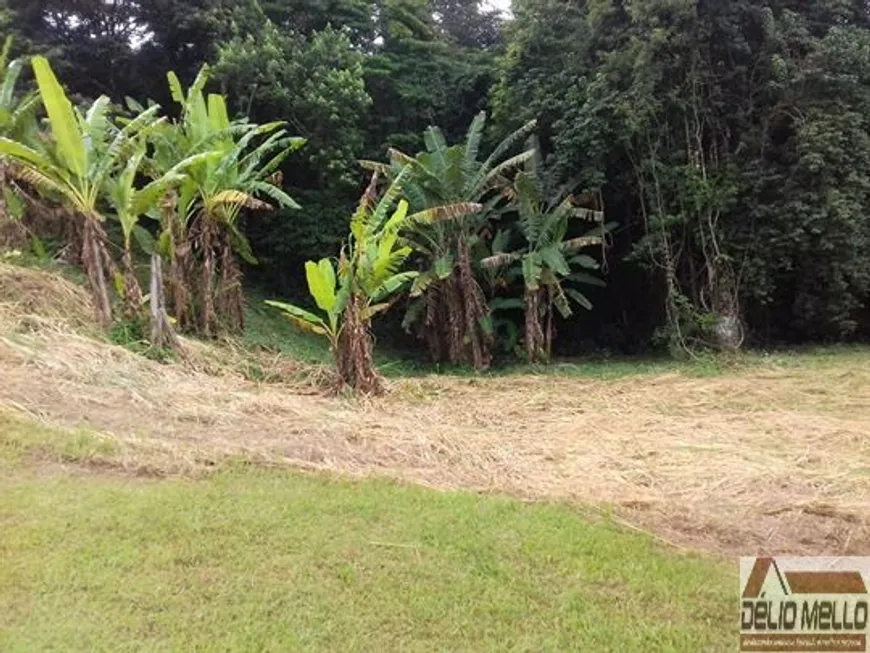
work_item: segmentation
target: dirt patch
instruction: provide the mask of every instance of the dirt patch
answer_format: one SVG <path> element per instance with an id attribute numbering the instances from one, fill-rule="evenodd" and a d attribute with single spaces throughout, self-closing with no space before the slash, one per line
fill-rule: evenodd
<path id="1" fill-rule="evenodd" d="M 618 518 L 674 544 L 728 553 L 870 554 L 870 355 L 821 367 L 791 368 L 760 367 L 706 380 L 675 375 L 603 381 L 545 376 L 468 379 L 434 377 L 393 382 L 389 397 L 362 403 L 316 395 L 304 384 L 258 384 L 231 372 L 216 376 L 187 365 L 161 365 L 114 346 L 80 336 L 56 322 L 52 327 L 0 333 L 0 403 L 51 424 L 93 428 L 121 442 L 120 464 L 132 470 L 144 468 L 174 473 L 203 468 L 233 456 L 309 469 L 387 475 L 435 487 L 504 492 L 531 499 L 565 499 L 614 509 Z"/>

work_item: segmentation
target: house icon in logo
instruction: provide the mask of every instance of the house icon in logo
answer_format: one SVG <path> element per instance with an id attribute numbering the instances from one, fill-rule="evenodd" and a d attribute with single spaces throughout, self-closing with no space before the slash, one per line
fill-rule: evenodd
<path id="1" fill-rule="evenodd" d="M 742 596 L 745 599 L 781 598 L 789 595 L 790 591 L 785 577 L 780 570 L 775 559 L 771 557 L 758 557 L 755 561 L 744 589 Z"/>
<path id="2" fill-rule="evenodd" d="M 861 573 L 856 571 L 787 571 L 783 573 L 773 557 L 757 557 L 742 592 L 742 599 L 778 599 L 792 595 L 841 595 L 845 594 L 866 595 L 868 591 Z"/>

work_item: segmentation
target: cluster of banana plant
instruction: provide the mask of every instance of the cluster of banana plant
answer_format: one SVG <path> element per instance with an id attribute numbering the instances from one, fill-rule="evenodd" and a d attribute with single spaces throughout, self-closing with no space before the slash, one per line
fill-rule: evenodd
<path id="1" fill-rule="evenodd" d="M 239 222 L 243 211 L 250 213 L 276 206 L 300 208 L 280 187 L 282 162 L 305 141 L 288 135 L 281 122 L 260 124 L 230 119 L 223 95 L 205 93 L 209 70 L 205 66 L 187 91 L 173 73 L 167 74 L 171 93 L 181 112 L 177 121 L 162 117 L 158 105 L 145 107 L 129 99 L 125 114 L 103 96 L 82 110 L 73 105 L 44 57 L 31 60 L 39 94 L 17 99 L 14 90 L 23 63 L 10 63 L 0 89 L 0 173 L 62 207 L 73 248 L 86 271 L 101 321 L 108 327 L 113 319 L 112 287 L 122 297 L 126 315 L 140 315 L 146 301 L 134 268 L 134 242 L 151 255 L 151 341 L 158 346 L 173 343 L 170 312 L 178 328 L 210 336 L 225 328 L 242 329 L 244 313 L 240 259 L 256 262 Z M 372 360 L 371 320 L 405 290 L 410 299 L 404 324 L 426 339 L 434 359 L 486 368 L 491 360 L 493 306 L 513 299 L 486 295 L 479 280 L 487 274 L 523 280 L 527 358 L 541 362 L 551 356 L 554 308 L 567 317 L 571 299 L 588 308 L 591 302 L 569 283 L 602 284 L 582 269 L 596 269 L 597 262 L 579 250 L 601 244 L 605 229 L 601 212 L 578 207 L 570 194 L 550 192 L 542 182 L 538 149 L 533 139 L 517 154 L 510 153 L 535 130 L 531 122 L 504 139 L 485 159 L 479 155 L 486 116 L 477 116 L 462 143 L 450 146 L 436 127 L 424 133 L 426 150 L 413 157 L 391 149 L 389 163 L 363 162 L 375 172 L 350 222 L 349 238 L 335 260 L 308 261 L 304 272 L 319 315 L 293 304 L 270 302 L 300 327 L 328 338 L 341 384 L 367 393 L 383 390 Z M 121 234 L 121 266 L 117 266 L 104 223 L 117 219 Z M 591 220 L 595 227 L 583 236 L 567 237 L 574 220 Z M 515 227 L 492 236 L 495 221 L 507 214 L 515 217 Z M 40 105 L 46 113 L 45 127 L 40 129 L 34 115 Z M 402 270 L 413 255 L 416 270 Z M 9 44 L 0 57 L 5 64 Z M 381 191 L 379 176 L 388 182 Z"/>
<path id="2" fill-rule="evenodd" d="M 407 166 L 411 171 L 403 192 L 416 211 L 447 205 L 461 207 L 450 218 L 433 224 L 416 226 L 407 236 L 422 272 L 411 291 L 411 298 L 404 322 L 405 328 L 426 340 L 432 360 L 472 365 L 481 371 L 491 364 L 492 333 L 489 307 L 475 269 L 482 243 L 481 234 L 502 207 L 512 172 L 535 154 L 531 148 L 524 148 L 518 153 L 510 154 L 534 130 L 536 122 L 530 122 L 503 139 L 486 159 L 481 156 L 481 145 L 486 118 L 482 112 L 473 120 L 462 143 L 449 146 L 440 129 L 431 126 L 424 134 L 425 150 L 413 157 L 396 150 L 389 150 L 390 164 L 363 162 L 365 166 L 394 176 Z M 480 208 L 472 211 L 466 209 L 472 204 Z"/>
<path id="3" fill-rule="evenodd" d="M 262 211 L 277 205 L 297 210 L 300 206 L 278 186 L 281 179 L 279 169 L 286 157 L 306 143 L 304 139 L 288 135 L 280 121 L 260 125 L 244 120 L 230 121 L 225 98 L 221 95 L 204 93 L 209 68 L 204 67 L 186 93 L 174 72 L 168 75 L 172 97 L 182 110 L 180 119 L 158 131 L 154 141 L 154 154 L 150 162 L 155 175 L 173 174 L 179 161 L 184 161 L 184 178 L 177 188 L 175 206 L 165 206 L 160 213 L 159 251 L 170 263 L 170 296 L 176 318 L 182 328 L 211 336 L 223 328 L 238 331 L 244 327 L 244 310 L 240 268 L 236 255 L 250 263 L 256 263 L 250 246 L 239 225 L 239 217 L 243 210 Z"/>
<path id="4" fill-rule="evenodd" d="M 309 290 L 321 315 L 292 304 L 269 302 L 300 328 L 327 337 L 334 355 L 340 384 L 368 393 L 383 390 L 373 365 L 370 326 L 372 316 L 388 308 L 399 291 L 406 290 L 410 300 L 405 325 L 417 325 L 429 344 L 434 357 L 485 368 L 490 362 L 491 308 L 498 303 L 514 302 L 525 311 L 525 339 L 527 355 L 532 362 L 546 362 L 552 353 L 554 307 L 564 316 L 571 315 L 570 299 L 589 309 L 591 302 L 569 283 L 603 285 L 603 281 L 581 269 L 597 269 L 599 263 L 579 250 L 604 243 L 603 212 L 578 206 L 568 189 L 554 191 L 546 186 L 537 145 L 533 137 L 522 152 L 509 157 L 511 149 L 530 134 L 535 124 L 528 124 L 502 141 L 485 161 L 478 160 L 484 120 L 482 113 L 473 123 L 463 143 L 449 147 L 439 129 L 431 128 L 425 133 L 426 151 L 413 158 L 391 149 L 389 165 L 365 160 L 364 166 L 374 171 L 373 179 L 351 221 L 348 241 L 336 260 L 309 261 L 305 267 Z M 523 277 L 524 299 L 486 297 L 478 279 L 486 275 L 512 279 Z M 507 213 L 515 217 L 516 227 L 484 240 L 494 220 Z M 576 219 L 594 223 L 585 235 L 569 237 L 569 228 Z M 376 192 L 379 173 L 391 181 L 378 202 Z M 419 269 L 402 272 L 402 267 L 414 255 Z M 515 233 L 525 242 L 513 250 L 508 248 Z"/>
<path id="5" fill-rule="evenodd" d="M 103 95 L 83 110 L 73 105 L 44 56 L 31 59 L 40 101 L 47 117 L 45 129 L 35 134 L 16 128 L 16 116 L 0 112 L 0 128 L 6 121 L 0 142 L 4 173 L 39 193 L 41 199 L 62 206 L 71 248 L 79 255 L 92 291 L 100 321 L 108 328 L 113 319 L 112 286 L 122 296 L 127 314 L 141 313 L 144 298 L 134 270 L 132 246 L 135 238 L 152 257 L 151 298 L 163 295 L 161 256 L 171 268 L 168 289 L 180 327 L 212 336 L 220 326 L 239 327 L 242 323 L 241 274 L 235 254 L 253 261 L 249 246 L 237 225 L 240 211 L 269 208 L 272 202 L 297 209 L 297 204 L 276 185 L 276 172 L 286 156 L 305 142 L 287 135 L 280 122 L 263 125 L 229 120 L 225 97 L 203 92 L 209 73 L 204 67 L 186 95 L 174 73 L 168 75 L 173 98 L 183 107 L 180 120 L 173 122 L 159 115 L 160 106 L 143 107 L 129 100 L 126 116 Z M 122 273 L 117 269 L 105 227 L 106 219 L 117 219 L 122 230 Z M 162 306 L 152 306 L 152 320 L 159 320 L 162 343 L 169 321 Z M 145 216 L 158 221 L 157 239 L 140 222 Z M 20 62 L 6 76 L 14 83 Z M 0 110 L 5 99 L 6 87 L 0 87 Z M 35 100 L 23 106 L 31 109 Z"/>
<path id="6" fill-rule="evenodd" d="M 403 191 L 414 210 L 459 202 L 474 202 L 479 209 L 456 211 L 451 221 L 414 225 L 406 236 L 420 271 L 412 286 L 404 326 L 426 340 L 433 360 L 472 365 L 479 370 L 489 366 L 497 319 L 493 314 L 495 308 L 524 308 L 526 357 L 534 363 L 550 359 L 554 334 L 553 308 L 565 317 L 571 314 L 570 299 L 589 309 L 591 302 L 569 282 L 604 285 L 600 279 L 582 270 L 598 268 L 596 260 L 578 250 L 603 243 L 605 229 L 602 211 L 579 207 L 568 189 L 554 189 L 547 182 L 540 158 L 540 149 L 533 134 L 537 123 L 530 122 L 503 139 L 486 159 L 479 155 L 486 116 L 481 112 L 472 123 L 463 142 L 449 146 L 439 128 L 431 127 L 424 133 L 425 150 L 413 157 L 395 150 L 389 151 L 390 163 L 362 162 L 365 167 L 394 175 L 407 168 L 410 172 Z M 516 279 L 523 278 L 523 298 L 486 295 L 481 279 L 488 279 L 491 286 L 511 286 Z M 576 219 L 594 223 L 586 235 L 568 238 L 569 228 Z M 512 225 L 493 234 L 496 224 L 506 218 Z M 511 240 L 524 240 L 519 248 L 506 252 Z"/>
<path id="7" fill-rule="evenodd" d="M 593 308 L 591 302 L 575 285 L 605 286 L 604 281 L 588 272 L 599 270 L 599 263 L 591 256 L 580 252 L 586 248 L 603 245 L 605 232 L 613 225 L 605 225 L 603 212 L 577 206 L 568 186 L 558 190 L 550 190 L 538 170 L 539 162 L 535 156 L 527 162 L 525 170 L 516 175 L 511 190 L 518 221 L 516 232 L 522 242 L 513 250 L 510 246 L 514 234 L 508 230 L 500 230 L 493 239 L 491 255 L 481 260 L 482 268 L 504 275 L 509 282 L 516 278 L 522 279 L 524 294 L 520 304 L 525 312 L 524 336 L 526 355 L 529 362 L 541 363 L 550 361 L 555 334 L 554 307 L 565 319 L 572 314 L 571 301 L 587 309 Z M 570 225 L 575 221 L 592 223 L 584 235 L 568 237 Z M 512 308 L 512 299 L 501 299 L 500 306 Z"/>
<path id="8" fill-rule="evenodd" d="M 274 301 L 266 303 L 282 310 L 288 319 L 301 328 L 328 338 L 336 364 L 338 386 L 349 386 L 359 392 L 379 394 L 383 389 L 382 382 L 374 367 L 370 327 L 373 316 L 388 309 L 399 292 L 407 288 L 420 274 L 416 271 L 402 271 L 402 267 L 414 250 L 404 242 L 403 234 L 415 227 L 432 226 L 460 211 L 478 211 L 479 205 L 467 203 L 447 204 L 409 214 L 409 203 L 402 197 L 404 183 L 410 178 L 411 170 L 408 166 L 392 180 L 378 200 L 378 172 L 374 174 L 370 183 L 350 221 L 350 234 L 336 261 L 328 259 L 307 262 L 305 268 L 309 291 L 322 315 L 318 315 L 295 305 Z"/>
<path id="9" fill-rule="evenodd" d="M 27 142 L 7 137 L 0 138 L 0 155 L 13 164 L 10 172 L 21 182 L 36 190 L 44 199 L 62 204 L 72 225 L 68 232 L 75 234 L 79 241 L 73 244 L 78 251 L 93 293 L 99 318 L 106 327 L 111 323 L 112 313 L 109 289 L 115 275 L 116 266 L 108 251 L 106 234 L 103 225 L 106 219 L 103 202 L 110 195 L 107 191 L 119 171 L 123 169 L 150 127 L 158 121 L 156 106 L 121 124 L 112 119 L 109 99 L 104 96 L 97 99 L 83 112 L 73 106 L 45 58 L 34 57 L 32 63 L 41 101 L 47 116 L 49 129 L 44 138 L 35 138 Z"/>

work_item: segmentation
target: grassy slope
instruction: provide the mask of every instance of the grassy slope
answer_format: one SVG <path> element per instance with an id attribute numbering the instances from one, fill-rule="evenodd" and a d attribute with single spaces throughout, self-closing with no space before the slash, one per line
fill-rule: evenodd
<path id="1" fill-rule="evenodd" d="M 303 362 L 328 363 L 331 359 L 326 340 L 320 336 L 302 331 L 281 316 L 280 310 L 264 305 L 260 296 L 248 297 L 248 307 L 246 311 L 246 326 L 242 343 L 248 348 L 267 348 L 292 357 Z"/>
<path id="2" fill-rule="evenodd" d="M 520 502 L 466 493 L 442 493 L 380 481 L 353 482 L 257 468 L 226 469 L 204 479 L 137 479 L 45 465 L 44 460 L 112 457 L 101 439 L 46 430 L 0 414 L 0 589 L 0 650 L 456 650 L 722 651 L 734 649 L 735 580 L 728 564 L 664 550 L 648 538 L 581 515 L 567 506 Z M 32 462 L 37 450 L 43 463 Z"/>

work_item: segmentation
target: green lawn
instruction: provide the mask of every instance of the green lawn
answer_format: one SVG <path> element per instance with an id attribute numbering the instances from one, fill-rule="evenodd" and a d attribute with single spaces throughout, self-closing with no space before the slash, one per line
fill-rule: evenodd
<path id="1" fill-rule="evenodd" d="M 74 446 L 57 449 L 58 435 L 0 416 L 0 586 L 0 651 L 168 651 L 340 651 L 504 651 L 725 651 L 735 649 L 736 582 L 732 565 L 722 561 L 683 555 L 564 505 L 534 504 L 468 493 L 444 493 L 382 481 L 352 481 L 239 465 L 200 479 L 145 479 L 44 463 L 47 450 L 55 461 L 111 454 L 111 449 L 88 443 L 88 434 L 77 434 Z"/>

